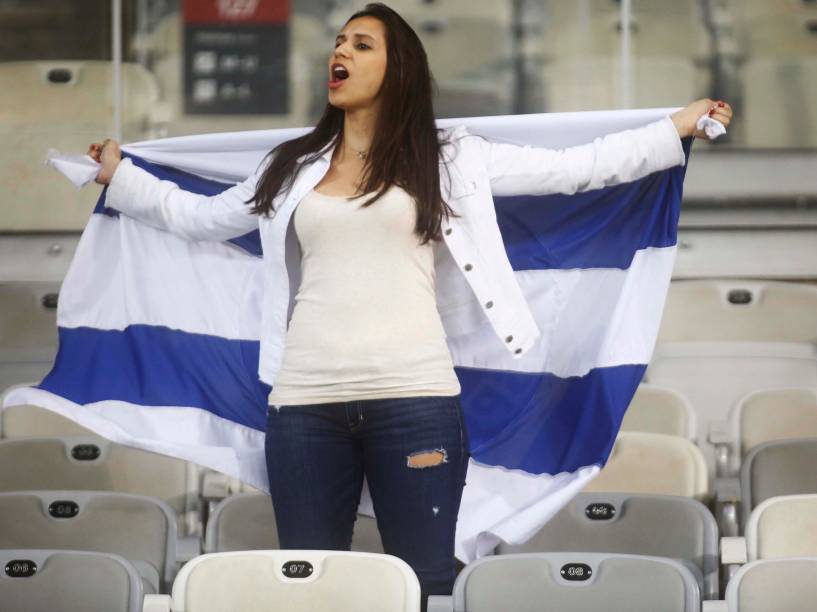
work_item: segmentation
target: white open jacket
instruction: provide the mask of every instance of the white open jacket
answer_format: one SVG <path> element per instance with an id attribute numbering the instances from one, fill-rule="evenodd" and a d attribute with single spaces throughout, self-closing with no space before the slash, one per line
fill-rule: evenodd
<path id="1" fill-rule="evenodd" d="M 447 335 L 462 334 L 462 325 L 470 325 L 463 313 L 479 311 L 514 358 L 522 357 L 541 334 L 511 268 L 498 226 L 492 196 L 568 194 L 629 182 L 654 172 L 686 163 L 680 137 L 669 116 L 644 126 L 612 133 L 583 145 L 558 149 L 494 142 L 471 133 L 464 124 L 444 129 L 444 136 L 453 142 L 443 148 L 440 164 L 441 194 L 458 216 L 443 222 L 444 245 L 435 243 L 436 300 Z M 300 200 L 320 182 L 329 168 L 333 150 L 328 145 L 322 156 L 303 169 L 290 189 L 277 194 L 273 204 L 276 212 L 268 218 L 250 213 L 248 203 L 264 169 L 263 165 L 244 181 L 213 197 L 187 192 L 171 181 L 161 180 L 124 158 L 114 173 L 108 187 L 105 205 L 143 222 L 190 240 L 226 240 L 259 229 L 264 256 L 264 283 L 259 362 L 259 379 L 272 386 L 282 363 L 287 327 L 300 279 L 300 253 L 291 218 Z M 447 160 L 451 183 L 443 164 Z"/>

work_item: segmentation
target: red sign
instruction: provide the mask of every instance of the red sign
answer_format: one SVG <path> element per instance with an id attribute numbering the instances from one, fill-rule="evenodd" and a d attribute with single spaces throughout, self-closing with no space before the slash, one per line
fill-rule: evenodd
<path id="1" fill-rule="evenodd" d="M 289 21 L 290 13 L 290 0 L 183 0 L 183 11 L 184 23 L 191 25 L 230 24 L 255 24 L 284 23 Z"/>

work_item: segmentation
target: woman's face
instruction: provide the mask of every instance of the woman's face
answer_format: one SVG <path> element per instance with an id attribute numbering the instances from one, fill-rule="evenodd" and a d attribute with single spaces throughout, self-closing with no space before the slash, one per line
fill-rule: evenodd
<path id="1" fill-rule="evenodd" d="M 385 28 L 381 21 L 373 17 L 366 16 L 353 19 L 347 23 L 336 38 L 334 51 L 330 56 L 328 64 L 329 71 L 328 94 L 329 104 L 347 111 L 375 106 L 385 75 L 387 63 Z M 335 71 L 338 64 L 346 68 L 346 73 Z"/>

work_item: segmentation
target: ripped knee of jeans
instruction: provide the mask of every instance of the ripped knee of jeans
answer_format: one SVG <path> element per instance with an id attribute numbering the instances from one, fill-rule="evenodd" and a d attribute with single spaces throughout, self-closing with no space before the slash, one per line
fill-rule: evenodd
<path id="1" fill-rule="evenodd" d="M 448 462 L 447 451 L 443 448 L 418 451 L 412 453 L 407 456 L 407 467 L 415 469 L 420 469 L 434 467 Z"/>

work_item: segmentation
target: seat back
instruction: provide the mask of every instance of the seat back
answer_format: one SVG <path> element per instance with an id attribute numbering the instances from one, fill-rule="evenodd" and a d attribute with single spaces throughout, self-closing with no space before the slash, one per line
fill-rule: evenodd
<path id="1" fill-rule="evenodd" d="M 645 383 L 641 383 L 638 387 L 630 404 L 627 409 L 621 427 L 622 431 L 637 431 L 680 436 L 695 440 L 697 424 L 694 409 L 684 395 L 675 390 Z"/>
<path id="2" fill-rule="evenodd" d="M 102 552 L 120 555 L 132 563 L 144 580 L 146 593 L 161 593 L 172 583 L 176 560 L 176 517 L 171 508 L 155 498 L 118 493 L 67 491 L 31 491 L 23 492 L 0 493 L 0 538 L 0 548 L 52 548 Z"/>
<path id="3" fill-rule="evenodd" d="M 418 579 L 409 565 L 395 556 L 345 551 L 299 550 L 259 550 L 207 554 L 197 557 L 183 566 L 176 578 L 172 592 L 172 610 L 188 612 L 222 612 L 226 610 L 271 610 L 284 609 L 293 611 L 328 610 L 335 612 L 358 612 L 362 610 L 376 610 L 384 612 L 417 612 L 420 605 L 420 587 Z"/>
<path id="4" fill-rule="evenodd" d="M 48 409 L 32 405 L 15 405 L 0 410 L 0 438 L 43 437 L 77 436 L 96 437 L 93 432 L 79 425 L 75 422 Z"/>
<path id="5" fill-rule="evenodd" d="M 512 610 L 516 612 L 576 612 L 590 610 L 604 610 L 608 612 L 699 612 L 701 603 L 697 582 L 687 567 L 676 561 L 658 557 L 596 553 L 522 553 L 481 558 L 468 564 L 457 577 L 453 592 L 453 608 L 455 612 L 495 612 L 499 610 Z"/>
<path id="6" fill-rule="evenodd" d="M 497 554 L 510 554 L 528 552 L 597 552 L 641 555 L 674 558 L 696 568 L 693 574 L 701 578 L 700 586 L 705 599 L 717 599 L 719 595 L 718 580 L 718 531 L 716 522 L 708 508 L 698 501 L 686 497 L 617 493 L 581 493 L 574 498 L 530 539 L 522 545 L 499 544 Z"/>
<path id="7" fill-rule="evenodd" d="M 766 342 L 817 343 L 817 287 L 800 283 L 735 280 L 687 280 L 671 282 L 658 337 L 658 343 L 695 342 Z"/>
<path id="8" fill-rule="evenodd" d="M 798 388 L 770 389 L 756 392 L 742 399 L 736 407 L 734 418 L 737 422 L 739 432 L 742 455 L 744 456 L 753 448 L 763 443 L 772 441 L 808 437 L 817 437 L 817 387 L 812 387 Z"/>
<path id="9" fill-rule="evenodd" d="M 585 492 L 621 492 L 684 496 L 705 500 L 709 494 L 707 468 L 701 451 L 688 439 L 671 435 L 637 432 L 620 432 L 607 462 L 597 477 L 584 488 Z"/>
<path id="10" fill-rule="evenodd" d="M 748 612 L 800 612 L 814 608 L 814 603 L 817 599 L 817 556 L 796 558 L 753 561 L 741 567 L 728 583 L 725 597 L 729 611 Z"/>
<path id="11" fill-rule="evenodd" d="M 121 556 L 103 553 L 66 550 L 0 549 L 0 566 L 4 569 L 0 577 L 0 604 L 4 612 L 82 612 L 95 611 L 116 612 L 140 612 L 143 597 L 142 584 L 134 567 Z"/>
<path id="12" fill-rule="evenodd" d="M 150 496 L 164 501 L 179 515 L 194 510 L 198 496 L 198 483 L 191 477 L 187 462 L 163 455 L 120 445 L 98 437 L 66 436 L 65 437 L 0 439 L 0 491 L 63 490 L 81 490 L 108 491 Z M 185 527 L 180 525 L 180 529 L 185 533 Z"/>
<path id="13" fill-rule="evenodd" d="M 740 474 L 742 501 L 743 524 L 747 525 L 751 511 L 762 502 L 773 497 L 788 495 L 817 493 L 817 438 L 805 438 L 764 443 L 756 447 L 748 454 L 743 463 Z"/>
<path id="14" fill-rule="evenodd" d="M 804 556 L 817 556 L 817 494 L 777 496 L 767 499 L 754 508 L 746 525 L 745 533 L 749 561 Z"/>
<path id="15" fill-rule="evenodd" d="M 209 553 L 234 551 L 268 549 L 278 549 L 280 545 L 278 539 L 274 512 L 270 496 L 266 494 L 248 493 L 239 493 L 226 498 L 218 504 L 209 518 L 205 543 L 205 551 Z M 375 519 L 358 513 L 354 528 L 352 543 L 352 550 L 362 552 L 383 553 L 382 543 Z"/>

